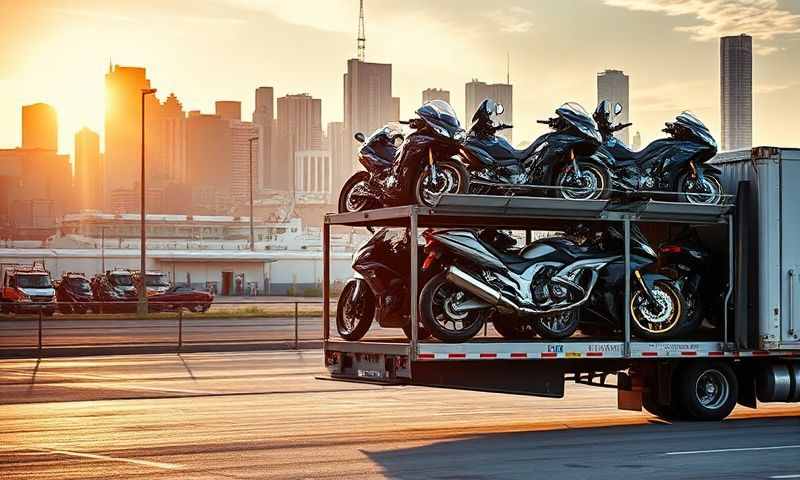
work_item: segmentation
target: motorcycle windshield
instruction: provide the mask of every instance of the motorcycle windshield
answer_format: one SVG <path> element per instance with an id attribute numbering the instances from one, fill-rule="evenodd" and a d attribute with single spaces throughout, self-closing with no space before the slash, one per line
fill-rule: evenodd
<path id="1" fill-rule="evenodd" d="M 453 138 L 462 128 L 454 110 L 448 103 L 442 100 L 434 100 L 425 104 L 416 111 L 417 115 L 431 126 L 433 130 L 442 135 L 449 138 Z"/>
<path id="2" fill-rule="evenodd" d="M 706 125 L 696 117 L 692 112 L 685 111 L 676 117 L 676 123 L 682 126 L 691 132 L 694 137 L 711 147 L 717 149 L 717 144 Z"/>
<path id="3" fill-rule="evenodd" d="M 486 118 L 490 118 L 497 108 L 497 104 L 494 100 L 490 98 L 485 98 L 481 103 L 472 118 L 472 123 L 478 122 L 480 120 Z"/>
<path id="4" fill-rule="evenodd" d="M 602 143 L 602 137 L 598 129 L 597 124 L 581 105 L 574 102 L 567 102 L 556 110 L 556 114 L 571 125 L 588 139 L 598 143 Z"/>

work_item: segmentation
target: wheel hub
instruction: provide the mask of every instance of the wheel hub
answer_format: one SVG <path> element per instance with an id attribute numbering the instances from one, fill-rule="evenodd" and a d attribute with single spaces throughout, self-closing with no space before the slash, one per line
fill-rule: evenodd
<path id="1" fill-rule="evenodd" d="M 702 373 L 697 379 L 696 386 L 697 397 L 700 404 L 704 407 L 712 410 L 719 408 L 727 402 L 730 392 L 730 386 L 727 379 L 723 373 L 715 369 L 709 369 Z"/>

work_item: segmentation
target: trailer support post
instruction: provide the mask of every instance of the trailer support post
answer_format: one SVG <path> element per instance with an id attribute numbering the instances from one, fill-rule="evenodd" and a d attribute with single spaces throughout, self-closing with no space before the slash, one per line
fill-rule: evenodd
<path id="1" fill-rule="evenodd" d="M 409 228 L 410 232 L 409 244 L 410 258 L 410 307 L 411 337 L 411 344 L 409 350 L 409 359 L 412 361 L 416 360 L 418 337 L 418 273 L 419 267 L 417 242 L 418 244 L 418 222 L 417 207 L 414 206 L 410 208 Z"/>
<path id="2" fill-rule="evenodd" d="M 728 309 L 733 290 L 734 276 L 734 234 L 733 215 L 727 215 L 728 233 L 728 284 L 724 302 L 723 315 L 723 347 L 726 351 L 728 349 L 729 327 Z"/>
<path id="3" fill-rule="evenodd" d="M 630 260 L 630 219 L 626 217 L 623 221 L 624 233 L 624 261 L 625 273 L 624 318 L 624 357 L 628 359 L 631 355 L 631 331 L 630 324 L 631 320 L 630 315 L 631 283 Z"/>
<path id="4" fill-rule="evenodd" d="M 323 301 L 323 340 L 328 341 L 330 334 L 330 327 L 329 323 L 330 319 L 330 246 L 330 226 L 327 217 L 323 224 L 323 253 L 323 283 L 322 287 Z"/>

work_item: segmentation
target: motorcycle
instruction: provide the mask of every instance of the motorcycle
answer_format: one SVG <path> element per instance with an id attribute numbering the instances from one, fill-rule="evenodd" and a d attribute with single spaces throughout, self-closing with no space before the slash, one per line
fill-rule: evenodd
<path id="1" fill-rule="evenodd" d="M 463 342 L 473 337 L 487 321 L 512 317 L 516 322 L 529 323 L 543 339 L 566 339 L 578 329 L 582 305 L 588 303 L 607 313 L 620 325 L 622 316 L 616 315 L 616 301 L 624 283 L 624 251 L 620 242 L 584 246 L 566 238 L 555 237 L 537 240 L 515 255 L 501 252 L 477 237 L 473 230 L 451 229 L 424 233 L 427 257 L 425 263 L 430 266 L 436 259 L 442 259 L 439 272 L 429 279 L 421 291 L 419 306 L 423 323 L 437 339 L 447 342 Z M 656 261 L 656 254 L 640 234 L 632 236 L 631 248 L 632 290 L 630 305 L 634 334 L 645 339 L 673 338 L 685 321 L 684 298 L 666 276 L 641 270 Z M 621 237 L 612 226 L 612 236 Z"/>
<path id="2" fill-rule="evenodd" d="M 432 205 L 438 195 L 445 193 L 464 193 L 469 191 L 469 175 L 464 165 L 452 156 L 457 154 L 465 133 L 451 106 L 442 100 L 432 100 L 416 110 L 417 118 L 401 123 L 408 125 L 414 131 L 405 137 L 398 137 L 389 126 L 380 129 L 366 139 L 361 132 L 355 134 L 355 139 L 363 144 L 359 151 L 358 159 L 366 170 L 357 172 L 345 182 L 339 196 L 338 209 L 340 213 L 361 211 L 376 208 L 409 204 Z M 398 139 L 402 139 L 400 146 L 395 146 Z"/>
<path id="3" fill-rule="evenodd" d="M 623 330 L 624 308 L 630 309 L 632 334 L 641 339 L 656 341 L 683 338 L 692 332 L 696 327 L 689 318 L 686 300 L 681 289 L 672 278 L 662 273 L 653 273 L 644 271 L 656 265 L 659 256 L 650 245 L 647 239 L 636 225 L 631 225 L 631 250 L 630 267 L 634 284 L 631 289 L 630 303 L 626 306 L 624 301 L 625 279 L 624 255 L 620 255 L 601 272 L 595 291 L 581 309 L 581 331 L 587 334 Z M 624 235 L 614 227 L 609 227 L 605 232 L 590 238 L 583 244 L 589 248 L 595 250 L 624 252 Z"/>
<path id="4" fill-rule="evenodd" d="M 410 234 L 408 229 L 403 230 L 383 228 L 378 231 L 355 252 L 351 266 L 356 273 L 345 285 L 341 293 L 337 304 L 336 321 L 337 330 L 341 338 L 352 341 L 361 339 L 368 331 L 374 319 L 383 328 L 401 328 L 408 339 L 412 336 L 409 313 L 409 287 L 406 280 L 410 276 L 409 263 Z M 501 249 L 512 249 L 516 241 L 507 234 L 487 229 L 481 232 L 481 237 Z M 421 264 L 420 286 L 424 284 L 434 273 L 429 262 Z M 430 332 L 421 325 L 418 330 L 418 339 L 430 338 Z M 417 246 L 421 255 L 417 258 L 422 258 L 422 248 Z"/>
<path id="5" fill-rule="evenodd" d="M 717 144 L 707 127 L 696 117 L 688 112 L 680 113 L 674 122 L 667 122 L 663 130 L 669 137 L 653 141 L 641 151 L 635 152 L 612 135 L 616 132 L 633 125 L 629 123 L 613 125 L 610 103 L 604 99 L 598 106 L 593 116 L 602 135 L 603 145 L 594 156 L 614 165 L 613 187 L 627 193 L 641 194 L 647 197 L 659 196 L 657 192 L 676 192 L 678 201 L 696 204 L 720 204 L 725 194 L 719 178 L 721 171 L 707 162 L 717 154 Z M 619 115 L 622 111 L 621 104 L 615 104 L 613 115 Z"/>
<path id="6" fill-rule="evenodd" d="M 511 124 L 494 124 L 491 116 L 503 113 L 504 107 L 491 99 L 484 99 L 472 119 L 473 124 L 460 151 L 471 175 L 471 193 L 502 194 L 517 191 L 528 193 L 540 191 L 544 187 L 554 187 L 554 196 L 570 199 L 595 199 L 607 197 L 610 186 L 610 161 L 606 157 L 592 155 L 600 145 L 602 138 L 595 122 L 581 106 L 575 103 L 566 103 L 556 110 L 556 117 L 538 121 L 549 126 L 553 131 L 541 136 L 525 149 L 516 151 L 507 140 L 495 134 L 504 129 L 512 128 Z"/>
<path id="7" fill-rule="evenodd" d="M 713 267 L 714 263 L 711 252 L 704 248 L 696 231 L 692 229 L 686 229 L 669 242 L 659 247 L 659 272 L 673 279 L 674 284 L 680 289 L 686 300 L 688 322 L 692 329 L 696 329 L 706 320 L 710 324 L 715 326 L 721 323 L 719 314 L 725 306 L 724 298 L 725 294 L 724 289 L 725 281 L 720 277 L 722 273 Z"/>

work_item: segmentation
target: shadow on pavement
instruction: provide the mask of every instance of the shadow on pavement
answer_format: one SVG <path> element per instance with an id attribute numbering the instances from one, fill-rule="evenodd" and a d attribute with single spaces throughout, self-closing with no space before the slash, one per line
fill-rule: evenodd
<path id="1" fill-rule="evenodd" d="M 789 417 L 753 419 L 730 419 L 723 422 L 707 423 L 678 422 L 671 424 L 655 419 L 647 425 L 584 428 L 499 434 L 485 434 L 402 449 L 361 452 L 383 469 L 386 478 L 411 479 L 423 478 L 472 480 L 485 479 L 580 479 L 619 478 L 624 475 L 647 476 L 651 478 L 706 478 L 729 474 L 738 478 L 770 478 L 764 472 L 786 472 L 787 465 L 800 473 L 800 417 Z M 786 448 L 752 450 L 757 447 L 790 446 Z M 730 451 L 707 452 L 711 449 L 721 449 Z"/>

